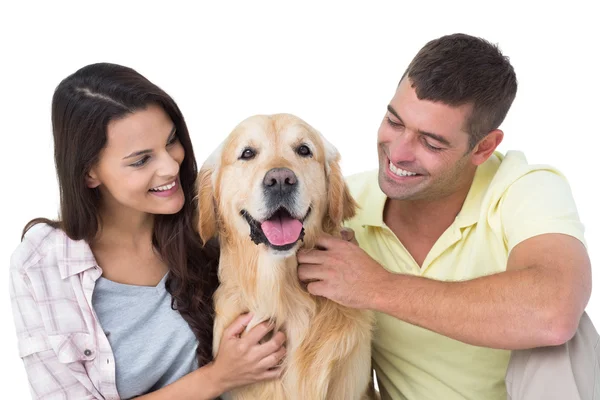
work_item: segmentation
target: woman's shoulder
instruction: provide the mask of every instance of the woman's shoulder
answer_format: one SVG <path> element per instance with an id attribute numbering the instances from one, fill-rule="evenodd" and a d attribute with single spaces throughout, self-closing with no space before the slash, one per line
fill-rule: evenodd
<path id="1" fill-rule="evenodd" d="M 24 235 L 22 240 L 13 252 L 11 258 L 11 269 L 15 269 L 22 273 L 26 272 L 30 268 L 35 265 L 50 258 L 54 258 L 57 248 L 70 239 L 67 236 L 63 230 L 51 226 L 45 223 L 39 223 L 30 227 Z"/>

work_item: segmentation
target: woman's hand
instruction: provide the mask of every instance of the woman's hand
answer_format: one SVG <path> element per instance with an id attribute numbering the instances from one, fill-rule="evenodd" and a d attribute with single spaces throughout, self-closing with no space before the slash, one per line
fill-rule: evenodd
<path id="1" fill-rule="evenodd" d="M 268 322 L 264 322 L 254 327 L 245 335 L 241 336 L 253 316 L 249 314 L 243 314 L 225 329 L 217 354 L 212 367 L 215 379 L 219 381 L 223 392 L 242 386 L 260 381 L 278 378 L 281 374 L 282 370 L 280 363 L 286 353 L 286 349 L 283 345 L 286 339 L 284 333 L 276 332 L 267 342 L 259 343 L 274 327 Z"/>

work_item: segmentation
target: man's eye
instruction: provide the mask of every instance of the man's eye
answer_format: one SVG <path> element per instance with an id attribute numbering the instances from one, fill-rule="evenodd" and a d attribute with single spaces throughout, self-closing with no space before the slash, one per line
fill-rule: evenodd
<path id="1" fill-rule="evenodd" d="M 255 157 L 256 156 L 256 152 L 253 149 L 247 148 L 245 149 L 244 149 L 240 157 L 240 159 L 245 160 L 249 160 Z"/>
<path id="2" fill-rule="evenodd" d="M 426 147 L 432 151 L 437 152 L 438 152 L 444 149 L 432 145 L 426 140 L 424 140 L 424 143 Z"/>
<path id="3" fill-rule="evenodd" d="M 309 147 L 305 145 L 300 145 L 296 150 L 297 154 L 303 157 L 309 157 L 313 154 L 312 153 Z"/>
<path id="4" fill-rule="evenodd" d="M 388 117 L 386 117 L 388 124 L 393 127 L 400 127 L 404 125 L 400 124 L 402 123 L 396 122 L 392 120 Z"/>

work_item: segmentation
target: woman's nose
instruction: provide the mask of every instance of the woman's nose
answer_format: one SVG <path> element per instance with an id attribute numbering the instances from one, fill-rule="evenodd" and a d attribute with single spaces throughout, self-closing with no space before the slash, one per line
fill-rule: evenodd
<path id="1" fill-rule="evenodd" d="M 168 177 L 172 177 L 176 176 L 179 172 L 180 164 L 172 155 L 167 152 L 161 158 L 159 166 L 157 173 L 160 176 Z"/>

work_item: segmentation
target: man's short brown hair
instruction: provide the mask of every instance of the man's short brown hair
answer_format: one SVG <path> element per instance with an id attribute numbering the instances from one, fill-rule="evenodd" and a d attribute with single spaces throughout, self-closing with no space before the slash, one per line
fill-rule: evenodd
<path id="1" fill-rule="evenodd" d="M 469 143 L 471 149 L 491 131 L 498 128 L 503 121 L 516 95 L 517 89 L 517 81 L 515 72 L 507 57 L 503 55 L 497 46 L 483 39 L 464 34 L 451 34 L 428 42 L 416 55 L 403 75 L 403 79 L 407 76 L 419 99 L 443 103 L 450 106 L 459 106 L 471 103 L 473 108 L 464 128 L 470 135 Z"/>

